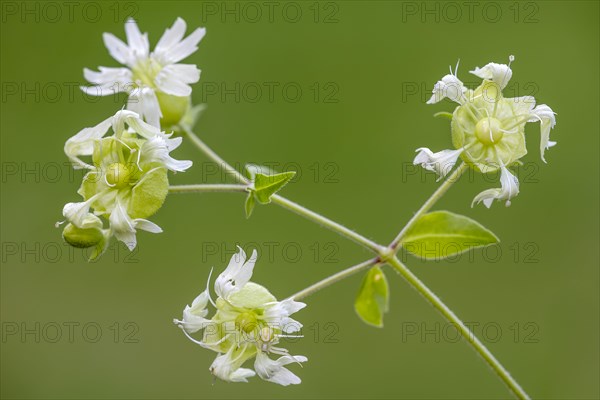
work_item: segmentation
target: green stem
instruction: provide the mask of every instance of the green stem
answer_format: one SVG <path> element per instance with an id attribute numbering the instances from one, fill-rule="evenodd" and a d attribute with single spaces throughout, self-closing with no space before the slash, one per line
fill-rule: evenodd
<path id="1" fill-rule="evenodd" d="M 272 202 L 303 217 L 327 228 L 341 235 L 346 237 L 378 254 L 385 250 L 385 248 L 365 237 L 348 228 L 317 213 L 279 195 L 274 195 L 270 198 Z"/>
<path id="2" fill-rule="evenodd" d="M 453 172 L 436 190 L 413 216 L 395 238 L 389 246 L 395 254 L 401 245 L 401 240 L 409 229 L 411 228 L 422 215 L 428 212 L 431 208 L 447 191 L 460 177 L 469 167 L 464 163 L 461 163 Z"/>
<path id="3" fill-rule="evenodd" d="M 379 257 L 377 257 L 363 262 L 343 270 L 320 281 L 296 293 L 289 297 L 295 300 L 300 300 L 313 294 L 318 291 L 327 287 L 332 284 L 364 270 L 379 263 L 380 261 Z"/>
<path id="4" fill-rule="evenodd" d="M 327 228 L 339 234 L 348 238 L 380 255 L 385 248 L 367 238 L 340 224 L 327 218 L 304 207 L 279 195 L 273 195 L 271 198 L 272 202 L 299 215 Z M 195 146 L 208 157 L 218 164 L 229 174 L 242 183 L 246 184 L 250 181 L 219 156 L 197 136 L 190 129 L 185 129 L 185 132 Z"/>
<path id="5" fill-rule="evenodd" d="M 177 194 L 180 193 L 191 193 L 214 192 L 247 192 L 248 186 L 246 185 L 230 184 L 192 184 L 188 185 L 173 185 L 169 186 L 169 193 Z"/>
<path id="6" fill-rule="evenodd" d="M 402 275 L 405 280 L 427 300 L 450 322 L 458 329 L 461 334 L 474 349 L 489 365 L 514 394 L 520 399 L 529 399 L 528 395 L 518 383 L 487 348 L 449 307 L 416 276 L 395 256 L 387 261 L 394 269 Z"/>
<path id="7" fill-rule="evenodd" d="M 224 160 L 208 146 L 196 135 L 190 129 L 184 128 L 184 131 L 188 137 L 196 147 L 208 157 L 220 166 L 226 173 L 230 175 L 238 181 L 246 184 L 250 182 L 247 178 Z"/>

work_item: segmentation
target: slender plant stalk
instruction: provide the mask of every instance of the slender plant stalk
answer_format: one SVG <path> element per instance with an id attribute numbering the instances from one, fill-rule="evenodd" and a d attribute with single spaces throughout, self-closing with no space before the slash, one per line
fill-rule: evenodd
<path id="1" fill-rule="evenodd" d="M 404 279 L 424 297 L 450 322 L 458 329 L 461 334 L 475 350 L 489 365 L 514 394 L 520 399 L 529 399 L 530 397 L 518 383 L 487 348 L 449 307 L 399 260 L 396 256 L 387 261 L 396 271 L 402 275 Z"/>
<path id="2" fill-rule="evenodd" d="M 386 248 L 359 234 L 352 230 L 336 222 L 324 217 L 317 213 L 279 195 L 274 195 L 270 198 L 272 202 L 297 214 L 315 222 L 354 241 L 359 244 L 379 254 Z"/>
<path id="3" fill-rule="evenodd" d="M 520 399 L 530 399 L 527 394 L 502 365 L 485 346 L 442 300 L 436 295 L 397 258 L 396 253 L 400 246 L 401 240 L 410 227 L 438 201 L 466 170 L 467 166 L 463 163 L 456 168 L 453 172 L 426 201 L 423 205 L 400 232 L 388 247 L 380 245 L 342 225 L 306 208 L 279 195 L 275 195 L 271 197 L 272 202 L 346 237 L 375 252 L 379 256 L 341 271 L 318 282 L 289 297 L 298 300 L 304 298 L 332 284 L 374 265 L 385 262 L 389 264 L 418 292 L 424 297 L 450 322 L 455 325 L 462 335 L 478 354 L 480 354 L 512 392 Z M 201 152 L 217 163 L 230 175 L 245 185 L 188 185 L 172 186 L 169 190 L 173 193 L 202 192 L 218 191 L 223 192 L 238 192 L 246 190 L 250 181 L 219 156 L 190 130 L 186 128 L 185 133 Z"/>
<path id="4" fill-rule="evenodd" d="M 183 128 L 187 136 L 197 148 L 221 167 L 226 173 L 230 175 L 238 181 L 246 184 L 250 182 L 247 178 L 224 160 L 208 146 L 196 135 L 189 129 Z"/>
<path id="5" fill-rule="evenodd" d="M 389 246 L 395 254 L 401 245 L 401 240 L 406 233 L 422 215 L 428 212 L 431 208 L 447 191 L 460 177 L 468 168 L 465 163 L 461 163 L 453 172 L 436 190 L 425 202 L 404 227 L 395 238 Z"/>
<path id="6" fill-rule="evenodd" d="M 313 294 L 320 290 L 325 288 L 339 281 L 364 270 L 379 263 L 380 261 L 379 257 L 371 259 L 343 270 L 320 281 L 288 297 L 295 300 L 300 300 Z"/>
<path id="7" fill-rule="evenodd" d="M 192 193 L 215 192 L 247 192 L 248 186 L 246 185 L 230 184 L 193 184 L 189 185 L 173 185 L 169 186 L 169 192 L 174 194 L 179 193 Z"/>

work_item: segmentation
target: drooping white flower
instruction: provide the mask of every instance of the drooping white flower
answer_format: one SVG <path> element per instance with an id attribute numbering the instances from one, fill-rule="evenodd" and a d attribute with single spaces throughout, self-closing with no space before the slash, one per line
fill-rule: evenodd
<path id="1" fill-rule="evenodd" d="M 512 71 L 510 68 L 510 63 L 514 60 L 514 56 L 511 55 L 509 58 L 509 64 L 499 64 L 491 62 L 481 68 L 477 67 L 472 71 L 469 72 L 480 78 L 492 81 L 499 85 L 500 89 L 504 89 L 510 80 L 512 76 Z"/>
<path id="2" fill-rule="evenodd" d="M 427 170 L 435 172 L 438 176 L 438 180 L 446 176 L 453 168 L 463 150 L 462 148 L 457 150 L 443 150 L 434 154 L 429 148 L 420 148 L 415 151 L 418 153 L 413 162 L 413 165 L 420 165 Z"/>
<path id="3" fill-rule="evenodd" d="M 550 140 L 550 132 L 554 127 L 556 123 L 555 114 L 551 108 L 545 104 L 541 104 L 536 107 L 532 110 L 532 118 L 528 120 L 531 122 L 540 121 L 541 138 L 540 143 L 540 147 L 541 157 L 544 162 L 546 162 L 544 155 L 546 149 L 556 145 L 556 142 Z"/>
<path id="4" fill-rule="evenodd" d="M 125 25 L 127 44 L 110 33 L 103 33 L 104 42 L 111 56 L 128 68 L 119 68 L 99 67 L 99 72 L 84 69 L 84 77 L 94 85 L 80 88 L 89 95 L 104 96 L 119 92 L 129 93 L 128 109 L 135 111 L 151 125 L 160 126 L 161 111 L 157 94 L 163 93 L 171 96 L 186 97 L 191 94 L 190 84 L 199 81 L 201 71 L 194 65 L 178 63 L 196 51 L 198 44 L 206 32 L 204 28 L 198 28 L 185 38 L 186 22 L 178 17 L 172 27 L 167 29 L 157 44 L 153 52 L 150 52 L 147 33 L 142 34 L 134 20 L 130 18 Z"/>
<path id="5" fill-rule="evenodd" d="M 279 302 L 265 287 L 250 281 L 257 255 L 255 250 L 248 261 L 245 253 L 240 247 L 238 253 L 233 256 L 228 266 L 215 282 L 214 287 L 218 297 L 213 304 L 217 311 L 211 319 L 206 319 L 208 302 L 212 302 L 207 288 L 195 301 L 191 307 L 185 306 L 183 320 L 173 320 L 192 342 L 219 354 L 209 369 L 219 379 L 234 382 L 246 382 L 255 372 L 241 366 L 247 361 L 256 356 L 255 370 L 262 379 L 283 385 L 300 383 L 300 379 L 283 366 L 295 362 L 300 363 L 308 360 L 303 356 L 291 356 L 286 349 L 277 346 L 282 337 L 299 337 L 292 334 L 298 332 L 302 325 L 289 316 L 305 307 L 304 303 L 289 298 Z M 188 334 L 204 329 L 203 339 L 198 341 Z M 276 360 L 272 360 L 267 356 L 272 353 L 283 356 Z"/>
<path id="6" fill-rule="evenodd" d="M 447 98 L 460 104 L 464 101 L 464 94 L 467 90 L 462 81 L 457 78 L 458 62 L 456 66 L 454 73 L 450 66 L 450 74 L 445 75 L 442 79 L 435 84 L 433 89 L 431 98 L 427 102 L 427 104 L 434 104 L 446 98 Z"/>
<path id="7" fill-rule="evenodd" d="M 501 188 L 488 189 L 480 193 L 473 199 L 472 206 L 477 203 L 483 202 L 486 207 L 490 208 L 494 200 L 504 201 L 507 208 L 511 204 L 510 200 L 519 194 L 519 182 L 516 176 L 513 175 L 505 166 L 501 166 L 501 174 L 500 178 Z"/>
<path id="8" fill-rule="evenodd" d="M 279 384 L 283 386 L 287 386 L 291 384 L 300 384 L 301 380 L 299 377 L 283 366 L 293 363 L 298 363 L 305 362 L 309 359 L 303 356 L 283 356 L 275 360 L 270 359 L 264 352 L 258 352 L 254 365 L 256 372 L 262 379 L 270 382 Z"/>
<path id="9" fill-rule="evenodd" d="M 133 250 L 137 244 L 136 231 L 139 229 L 154 233 L 161 233 L 162 229 L 157 225 L 145 219 L 139 218 L 132 219 L 125 210 L 119 201 L 117 200 L 116 205 L 109 217 L 110 227 L 116 238 L 121 241 L 127 246 L 129 250 Z"/>

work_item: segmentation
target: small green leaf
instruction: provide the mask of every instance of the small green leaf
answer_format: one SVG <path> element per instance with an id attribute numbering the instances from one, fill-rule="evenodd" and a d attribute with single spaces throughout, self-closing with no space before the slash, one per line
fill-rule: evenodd
<path id="1" fill-rule="evenodd" d="M 254 193 L 250 192 L 247 197 L 245 203 L 245 208 L 246 218 L 250 218 L 251 215 L 255 206 L 255 200 Z"/>
<path id="2" fill-rule="evenodd" d="M 404 249 L 413 254 L 426 259 L 443 259 L 479 247 L 485 246 L 499 242 L 498 238 L 490 231 L 477 222 L 467 217 L 446 211 L 436 211 L 421 216 L 413 226 L 406 233 L 401 242 Z"/>
<path id="3" fill-rule="evenodd" d="M 253 164 L 246 164 L 245 167 L 247 174 L 246 172 L 247 177 L 251 180 L 254 180 L 257 173 L 261 173 L 264 175 L 272 175 L 277 174 L 277 171 L 269 167 L 263 165 Z"/>
<path id="4" fill-rule="evenodd" d="M 384 274 L 377 265 L 368 271 L 364 278 L 359 292 L 355 301 L 355 309 L 360 318 L 366 323 L 378 327 L 383 327 L 383 314 L 387 312 L 389 308 L 389 289 L 387 280 Z"/>
<path id="5" fill-rule="evenodd" d="M 270 198 L 291 180 L 295 176 L 295 172 L 291 171 L 287 172 L 269 175 L 265 175 L 261 173 L 256 173 L 254 183 L 254 192 L 256 199 L 262 204 L 267 204 L 271 202 Z"/>

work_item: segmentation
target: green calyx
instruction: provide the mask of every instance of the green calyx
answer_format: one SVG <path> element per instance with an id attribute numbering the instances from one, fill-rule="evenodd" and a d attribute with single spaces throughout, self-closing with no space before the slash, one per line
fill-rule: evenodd
<path id="1" fill-rule="evenodd" d="M 466 101 L 454 111 L 451 124 L 453 145 L 457 149 L 464 148 L 460 158 L 480 172 L 492 172 L 503 166 L 512 165 L 527 153 L 525 143 L 524 126 L 527 120 L 523 115 L 524 111 L 523 104 L 519 104 L 516 99 L 504 98 L 498 85 L 490 81 L 485 81 L 476 90 L 465 93 Z"/>
<path id="2" fill-rule="evenodd" d="M 173 127 L 179 125 L 191 108 L 191 100 L 190 96 L 176 96 L 157 91 L 156 94 L 162 115 L 160 122 L 162 127 Z"/>

